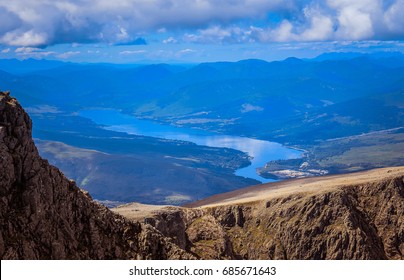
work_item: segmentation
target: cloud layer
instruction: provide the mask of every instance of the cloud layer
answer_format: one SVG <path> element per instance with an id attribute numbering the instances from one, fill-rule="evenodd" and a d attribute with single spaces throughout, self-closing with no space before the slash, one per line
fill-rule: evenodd
<path id="1" fill-rule="evenodd" d="M 328 0 L 324 1 L 316 0 L 299 1 L 295 0 L 227 0 L 223 1 L 207 0 L 46 0 L 28 1 L 24 0 L 0 1 L 0 44 L 21 47 L 34 47 L 52 45 L 63 43 L 83 43 L 98 42 L 114 44 L 145 44 L 148 37 L 167 32 L 165 43 L 175 43 L 179 41 L 203 43 L 285 42 L 295 41 L 356 40 L 402 40 L 404 36 L 404 0 Z"/>

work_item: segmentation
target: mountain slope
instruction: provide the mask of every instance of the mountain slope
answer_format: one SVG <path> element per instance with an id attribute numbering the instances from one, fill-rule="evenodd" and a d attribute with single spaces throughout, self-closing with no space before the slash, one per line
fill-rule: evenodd
<path id="1" fill-rule="evenodd" d="M 395 167 L 345 175 L 291 180 L 252 187 L 216 196 L 188 205 L 189 208 L 165 208 L 144 212 L 145 220 L 165 235 L 169 237 L 181 247 L 204 259 L 404 259 L 404 167 Z M 131 210 L 140 206 L 137 205 L 126 205 L 113 210 L 135 220 L 143 214 L 137 212 L 134 217 Z"/>
<path id="2" fill-rule="evenodd" d="M 158 232 L 149 226 L 129 221 L 94 202 L 88 194 L 79 189 L 73 181 L 69 181 L 58 169 L 50 165 L 40 157 L 31 137 L 31 120 L 15 99 L 10 97 L 7 93 L 0 93 L 0 228 L 0 259 L 156 259 L 179 258 L 191 258 L 193 257 L 171 243 Z"/>

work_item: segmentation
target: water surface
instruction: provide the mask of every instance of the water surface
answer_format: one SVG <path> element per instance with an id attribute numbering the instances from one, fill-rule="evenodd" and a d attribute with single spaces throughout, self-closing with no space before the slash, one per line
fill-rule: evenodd
<path id="1" fill-rule="evenodd" d="M 136 117 L 120 113 L 119 111 L 112 109 L 93 109 L 89 110 L 83 110 L 79 112 L 80 116 L 90 119 L 96 123 L 105 126 L 104 128 L 109 130 L 126 133 L 175 140 L 189 141 L 199 145 L 214 147 L 219 147 L 230 148 L 245 152 L 251 157 L 251 164 L 247 167 L 236 170 L 236 175 L 255 179 L 264 183 L 275 181 L 271 179 L 265 179 L 257 174 L 256 169 L 263 166 L 268 162 L 272 160 L 297 158 L 301 156 L 302 152 L 294 149 L 288 148 L 278 143 L 244 137 L 224 135 L 206 131 L 184 127 L 180 127 L 162 124 L 148 120 L 138 119 Z"/>

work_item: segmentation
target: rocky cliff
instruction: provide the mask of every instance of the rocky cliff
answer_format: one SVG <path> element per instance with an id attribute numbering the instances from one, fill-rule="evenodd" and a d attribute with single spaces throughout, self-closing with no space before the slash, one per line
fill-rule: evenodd
<path id="1" fill-rule="evenodd" d="M 73 181 L 69 181 L 59 170 L 40 157 L 31 137 L 31 120 L 14 98 L 10 97 L 8 93 L 0 92 L 0 252 L 0 259 L 169 259 L 194 258 L 171 242 L 159 232 L 150 226 L 127 220 L 121 216 L 113 213 L 105 207 L 93 201 L 89 194 L 79 189 Z"/>
<path id="2" fill-rule="evenodd" d="M 404 259 L 404 168 L 382 169 L 342 176 L 332 176 L 319 179 L 306 179 L 265 185 L 218 196 L 193 204 L 193 208 L 167 208 L 148 213 L 145 221 L 167 236 L 180 247 L 204 259 Z M 113 210 L 130 217 L 131 205 L 127 205 Z"/>

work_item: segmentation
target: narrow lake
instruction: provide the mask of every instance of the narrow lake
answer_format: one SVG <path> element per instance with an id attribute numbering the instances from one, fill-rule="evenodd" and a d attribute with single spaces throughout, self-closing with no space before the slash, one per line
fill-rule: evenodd
<path id="1" fill-rule="evenodd" d="M 83 110 L 79 112 L 80 116 L 90 119 L 100 125 L 104 125 L 106 129 L 119 132 L 125 132 L 129 134 L 133 134 L 175 140 L 189 141 L 199 145 L 203 145 L 213 147 L 221 147 L 230 148 L 245 152 L 252 157 L 251 165 L 247 167 L 239 169 L 235 172 L 236 175 L 255 179 L 263 183 L 275 181 L 271 179 L 265 179 L 257 174 L 256 168 L 262 167 L 268 162 L 272 160 L 297 158 L 301 156 L 302 152 L 298 150 L 292 149 L 275 142 L 266 141 L 243 137 L 225 135 L 196 129 L 159 124 L 159 123 L 147 120 L 141 120 L 129 115 L 123 114 L 116 110 L 112 109 L 93 109 L 89 110 Z"/>

